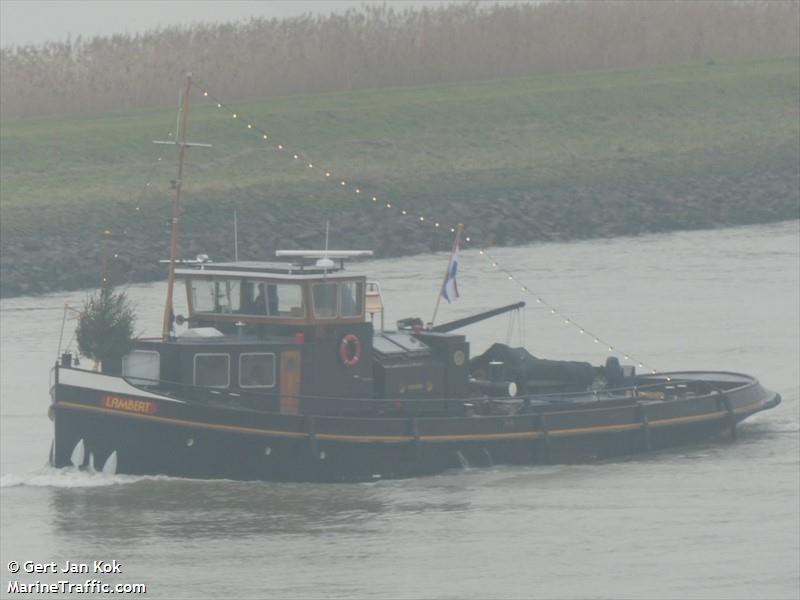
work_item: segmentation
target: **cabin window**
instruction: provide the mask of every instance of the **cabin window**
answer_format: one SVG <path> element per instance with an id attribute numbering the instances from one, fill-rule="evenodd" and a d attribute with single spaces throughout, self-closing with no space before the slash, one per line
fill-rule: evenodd
<path id="1" fill-rule="evenodd" d="M 318 283 L 313 285 L 313 293 L 314 313 L 316 317 L 321 319 L 334 318 L 337 316 L 337 292 L 338 284 L 334 282 L 328 282 L 324 283 Z"/>
<path id="2" fill-rule="evenodd" d="M 285 318 L 302 318 L 304 315 L 301 286 L 297 284 L 282 284 L 258 282 L 253 282 L 245 280 L 242 284 L 242 292 L 240 313 L 244 314 Z"/>
<path id="3" fill-rule="evenodd" d="M 362 303 L 363 295 L 363 283 L 354 281 L 350 281 L 341 283 L 339 288 L 340 292 L 340 316 L 345 317 L 361 316 L 363 309 Z"/>
<path id="4" fill-rule="evenodd" d="M 209 280 L 193 279 L 191 283 L 192 305 L 195 312 L 231 313 L 240 303 L 240 282 L 236 280 Z"/>
<path id="5" fill-rule="evenodd" d="M 239 360 L 239 383 L 241 388 L 273 387 L 275 384 L 275 354 L 269 353 L 241 353 Z"/>
<path id="6" fill-rule="evenodd" d="M 203 387 L 222 388 L 228 387 L 230 382 L 230 358 L 228 354 L 208 354 L 196 354 L 194 357 L 194 385 Z"/>
<path id="7" fill-rule="evenodd" d="M 134 350 L 122 358 L 122 371 L 123 377 L 127 378 L 131 383 L 138 385 L 152 385 L 158 382 L 160 375 L 160 356 L 158 351 Z"/>

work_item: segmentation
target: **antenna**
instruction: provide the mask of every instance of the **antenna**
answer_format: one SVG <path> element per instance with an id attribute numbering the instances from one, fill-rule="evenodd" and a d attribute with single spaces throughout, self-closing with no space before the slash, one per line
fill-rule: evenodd
<path id="1" fill-rule="evenodd" d="M 239 262 L 238 255 L 238 226 L 237 215 L 237 211 L 234 207 L 233 215 L 234 221 L 234 262 Z"/>
<path id="2" fill-rule="evenodd" d="M 323 275 L 326 276 L 328 268 L 333 268 L 335 265 L 333 261 L 328 255 L 329 245 L 329 221 L 326 221 L 325 238 L 325 247 L 323 257 L 318 260 L 316 265 L 325 269 Z"/>
<path id="3" fill-rule="evenodd" d="M 175 130 L 176 134 L 176 139 L 178 139 L 179 132 L 181 131 L 181 117 L 183 102 L 183 89 L 179 87 L 178 94 L 178 111 L 176 117 L 176 126 Z M 187 90 L 189 89 L 187 85 Z"/>

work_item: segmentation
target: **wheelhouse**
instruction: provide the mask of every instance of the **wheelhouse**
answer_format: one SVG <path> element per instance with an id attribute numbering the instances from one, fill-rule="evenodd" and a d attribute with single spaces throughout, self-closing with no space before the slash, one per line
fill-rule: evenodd
<path id="1" fill-rule="evenodd" d="M 175 270 L 175 275 L 185 286 L 188 314 L 175 316 L 175 322 L 188 324 L 178 334 L 162 339 L 139 339 L 129 354 L 123 358 L 122 374 L 135 384 L 158 388 L 162 393 L 191 394 L 227 404 L 241 404 L 295 415 L 301 408 L 300 395 L 325 403 L 329 397 L 361 398 L 373 396 L 372 325 L 367 318 L 367 282 L 364 276 L 346 273 L 329 259 L 306 265 L 310 257 L 303 255 L 289 263 L 259 262 L 218 263 L 195 261 L 190 266 L 185 263 Z"/>
<path id="2" fill-rule="evenodd" d="M 201 268 L 178 269 L 175 274 L 185 281 L 190 327 L 216 327 L 222 330 L 251 325 L 265 326 L 278 325 L 299 327 L 344 325 L 365 322 L 366 277 L 347 274 L 334 269 L 269 263 L 222 263 L 205 265 Z"/>

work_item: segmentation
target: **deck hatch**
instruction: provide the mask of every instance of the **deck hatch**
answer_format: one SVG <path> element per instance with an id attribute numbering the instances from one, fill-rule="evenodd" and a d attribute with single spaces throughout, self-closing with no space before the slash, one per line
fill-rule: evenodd
<path id="1" fill-rule="evenodd" d="M 429 352 L 430 347 L 413 336 L 408 334 L 395 332 L 385 332 L 383 336 L 400 347 L 406 352 Z"/>

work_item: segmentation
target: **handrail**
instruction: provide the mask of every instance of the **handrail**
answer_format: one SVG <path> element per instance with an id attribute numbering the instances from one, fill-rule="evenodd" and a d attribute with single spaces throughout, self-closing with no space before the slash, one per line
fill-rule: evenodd
<path id="1" fill-rule="evenodd" d="M 700 379 L 677 379 L 673 377 L 656 382 L 640 385 L 641 379 L 651 379 L 652 375 L 641 378 L 635 378 L 628 386 L 599 390 L 586 390 L 578 392 L 531 394 L 514 398 L 498 398 L 483 396 L 474 396 L 459 398 L 353 398 L 337 396 L 323 396 L 307 394 L 283 394 L 276 388 L 269 392 L 223 388 L 212 388 L 168 380 L 151 380 L 159 393 L 169 396 L 171 391 L 163 387 L 175 387 L 179 393 L 186 390 L 193 390 L 202 394 L 181 393 L 181 399 L 188 402 L 207 405 L 216 398 L 225 399 L 233 403 L 240 399 L 244 402 L 234 408 L 259 412 L 274 412 L 273 408 L 253 406 L 256 402 L 268 399 L 274 402 L 282 396 L 306 400 L 332 402 L 333 416 L 353 416 L 353 412 L 364 413 L 369 409 L 399 413 L 425 407 L 447 414 L 456 408 L 460 410 L 479 402 L 488 407 L 515 406 L 517 410 L 508 414 L 536 414 L 529 409 L 546 409 L 548 405 L 530 406 L 530 400 L 550 401 L 549 408 L 560 411 L 572 405 L 572 400 L 593 395 L 595 401 L 583 403 L 581 408 L 586 411 L 589 405 L 626 400 L 637 405 L 641 400 L 639 392 L 653 391 L 683 384 L 704 384 L 711 388 L 710 383 Z M 153 392 L 132 381 L 143 381 L 144 377 L 120 377 L 132 386 L 143 391 Z M 719 394 L 719 388 L 710 393 L 702 394 L 697 390 L 690 390 L 692 399 L 701 399 Z M 756 379 L 740 374 L 734 374 L 749 378 L 745 385 L 726 388 L 726 392 L 757 383 Z M 666 401 L 686 399 L 687 396 L 675 398 L 662 398 Z M 96 372 L 83 369 L 73 369 L 82 372 L 96 374 Z M 335 406 L 336 401 L 347 404 Z"/>
<path id="2" fill-rule="evenodd" d="M 415 403 L 448 402 L 471 402 L 489 400 L 496 402 L 505 401 L 522 402 L 526 400 L 536 400 L 559 399 L 563 401 L 584 397 L 588 394 L 593 394 L 599 401 L 606 400 L 620 399 L 620 394 L 631 391 L 635 394 L 641 391 L 654 391 L 671 386 L 696 383 L 707 385 L 713 393 L 720 393 L 718 388 L 701 379 L 672 379 L 641 385 L 638 377 L 629 385 L 598 390 L 587 389 L 582 391 L 562 392 L 552 392 L 541 394 L 530 394 L 514 397 L 488 397 L 484 395 L 453 398 L 405 398 L 401 397 L 381 398 L 358 398 L 346 396 L 340 396 L 305 394 L 291 394 L 283 393 L 277 388 L 273 388 L 269 391 L 257 391 L 234 388 L 216 388 L 163 379 L 151 380 L 141 377 L 122 377 L 127 383 L 142 390 L 141 385 L 130 380 L 145 380 L 153 382 L 153 387 L 158 387 L 163 384 L 180 388 L 196 390 L 217 395 L 231 395 L 256 399 L 276 398 L 280 396 L 308 400 L 361 402 L 377 404 L 391 402 Z"/>
<path id="3" fill-rule="evenodd" d="M 259 392 L 230 387 L 218 388 L 202 386 L 164 379 L 149 379 L 144 377 L 116 375 L 134 387 L 142 389 L 135 381 L 152 381 L 155 388 L 160 384 L 200 390 L 218 394 L 224 393 L 261 398 L 280 396 L 302 399 L 331 400 L 344 400 L 356 402 L 411 402 L 452 401 L 467 402 L 488 399 L 485 395 L 454 398 L 355 398 L 347 396 L 339 396 L 304 394 L 286 394 L 275 388 L 269 392 Z M 704 379 L 677 379 L 673 377 L 652 383 L 642 385 L 636 382 L 641 380 L 654 379 L 653 375 L 636 376 L 632 383 L 625 386 L 595 390 L 590 389 L 567 392 L 552 392 L 540 394 L 529 394 L 513 397 L 489 397 L 493 400 L 520 401 L 527 399 L 536 399 L 559 398 L 564 399 L 584 397 L 588 394 L 600 393 L 608 395 L 631 391 L 652 391 L 660 388 L 685 384 L 699 383 L 707 385 L 712 392 L 719 393 L 719 389 Z M 737 373 L 719 372 L 749 378 L 741 387 L 755 383 L 756 379 L 743 374 Z M 70 367 L 73 370 L 91 374 L 99 374 L 95 371 Z M 664 377 L 678 373 L 658 374 Z M 736 386 L 725 390 L 730 391 L 739 388 Z M 707 371 L 696 371 L 700 373 L 710 373 Z"/>

